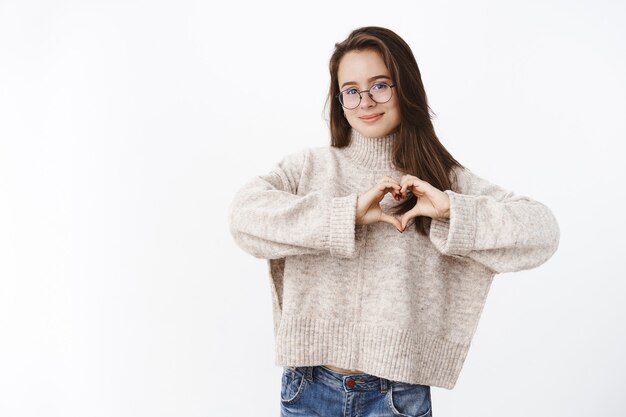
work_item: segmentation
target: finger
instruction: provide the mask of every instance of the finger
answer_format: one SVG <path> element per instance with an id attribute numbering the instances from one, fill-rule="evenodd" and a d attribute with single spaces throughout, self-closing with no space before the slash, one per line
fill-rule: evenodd
<path id="1" fill-rule="evenodd" d="M 389 192 L 391 191 L 394 195 L 399 192 L 400 188 L 399 184 L 393 183 L 395 182 L 386 181 L 382 181 L 377 184 L 377 189 L 382 192 Z"/>
<path id="2" fill-rule="evenodd" d="M 400 184 L 394 180 L 392 179 L 383 179 L 377 183 L 377 185 L 381 185 L 397 187 L 398 190 L 400 188 Z"/>
<path id="3" fill-rule="evenodd" d="M 362 205 L 371 206 L 371 204 L 377 203 L 381 201 L 386 193 L 390 192 L 395 195 L 399 190 L 399 186 L 392 184 L 386 184 L 378 183 L 373 187 L 362 195 L 363 199 L 361 202 Z"/>
<path id="4" fill-rule="evenodd" d="M 401 187 L 401 191 L 403 195 L 407 195 L 409 191 L 410 192 L 414 194 L 418 193 L 423 190 L 423 184 L 425 184 L 426 183 L 422 181 L 414 178 L 413 179 L 407 180 Z"/>
<path id="5" fill-rule="evenodd" d="M 412 177 L 408 175 L 404 175 L 401 181 L 401 190 L 400 190 L 402 194 L 405 194 L 407 188 L 410 181 Z"/>
<path id="6" fill-rule="evenodd" d="M 392 191 L 393 197 L 397 200 L 400 195 L 399 188 L 400 190 L 400 183 L 396 180 L 394 178 L 387 176 L 385 176 L 379 181 L 387 185 L 390 183 L 396 185 Z"/>
<path id="7" fill-rule="evenodd" d="M 430 185 L 428 182 L 421 179 L 417 177 L 411 177 L 411 183 L 416 186 L 420 186 L 424 187 Z"/>
<path id="8" fill-rule="evenodd" d="M 412 185 L 413 184 L 412 179 L 409 178 L 404 181 L 403 182 L 400 188 L 400 192 L 404 195 L 406 195 L 406 193 L 408 190 Z"/>
<path id="9" fill-rule="evenodd" d="M 379 197 L 385 193 L 390 186 L 391 188 L 392 184 L 391 183 L 379 182 L 372 187 L 367 191 L 367 193 L 373 196 Z"/>

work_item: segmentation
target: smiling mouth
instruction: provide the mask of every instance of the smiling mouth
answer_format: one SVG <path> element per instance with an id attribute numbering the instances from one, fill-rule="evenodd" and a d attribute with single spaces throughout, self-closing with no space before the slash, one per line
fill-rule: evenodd
<path id="1" fill-rule="evenodd" d="M 380 116 L 383 116 L 381 115 L 385 113 L 380 113 L 382 114 L 378 114 L 365 117 L 366 116 L 362 117 L 359 117 L 363 120 L 369 120 L 374 119 Z"/>

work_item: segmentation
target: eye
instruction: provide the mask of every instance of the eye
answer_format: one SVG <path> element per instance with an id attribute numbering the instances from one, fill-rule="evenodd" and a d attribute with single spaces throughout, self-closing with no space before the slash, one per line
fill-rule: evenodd
<path id="1" fill-rule="evenodd" d="M 355 88 L 351 88 L 351 89 L 346 90 L 345 89 L 344 94 L 348 95 L 352 95 L 357 94 L 357 90 Z"/>
<path id="2" fill-rule="evenodd" d="M 386 83 L 384 83 L 380 82 L 382 83 L 377 83 L 372 86 L 372 89 L 376 91 L 377 90 L 383 90 L 388 87 Z"/>

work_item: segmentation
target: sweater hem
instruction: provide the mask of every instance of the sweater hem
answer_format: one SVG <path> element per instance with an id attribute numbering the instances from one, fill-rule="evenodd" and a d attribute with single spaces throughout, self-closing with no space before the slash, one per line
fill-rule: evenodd
<path id="1" fill-rule="evenodd" d="M 407 329 L 399 329 L 353 322 L 346 322 L 328 318 L 302 317 L 283 317 L 276 334 L 275 364 L 279 366 L 312 366 L 330 364 L 348 369 L 357 369 L 367 373 L 395 381 L 441 387 L 447 389 L 453 389 L 461 371 L 470 344 L 453 342 L 438 336 L 419 334 Z"/>

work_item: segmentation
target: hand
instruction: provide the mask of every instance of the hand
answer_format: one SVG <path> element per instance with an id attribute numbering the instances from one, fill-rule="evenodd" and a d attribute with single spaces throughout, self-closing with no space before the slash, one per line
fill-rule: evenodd
<path id="1" fill-rule="evenodd" d="M 356 220 L 356 224 L 370 224 L 382 221 L 392 225 L 402 232 L 403 228 L 399 219 L 384 212 L 380 206 L 380 202 L 388 192 L 391 192 L 396 200 L 400 198 L 400 184 L 391 177 L 385 176 L 373 187 L 365 193 L 357 198 Z"/>
<path id="2" fill-rule="evenodd" d="M 450 200 L 448 195 L 425 181 L 411 175 L 404 175 L 401 180 L 401 184 L 400 195 L 406 198 L 408 190 L 417 197 L 417 201 L 414 207 L 402 215 L 400 219 L 401 227 L 400 231 L 404 231 L 409 220 L 418 216 L 427 216 L 436 219 L 450 219 Z"/>

